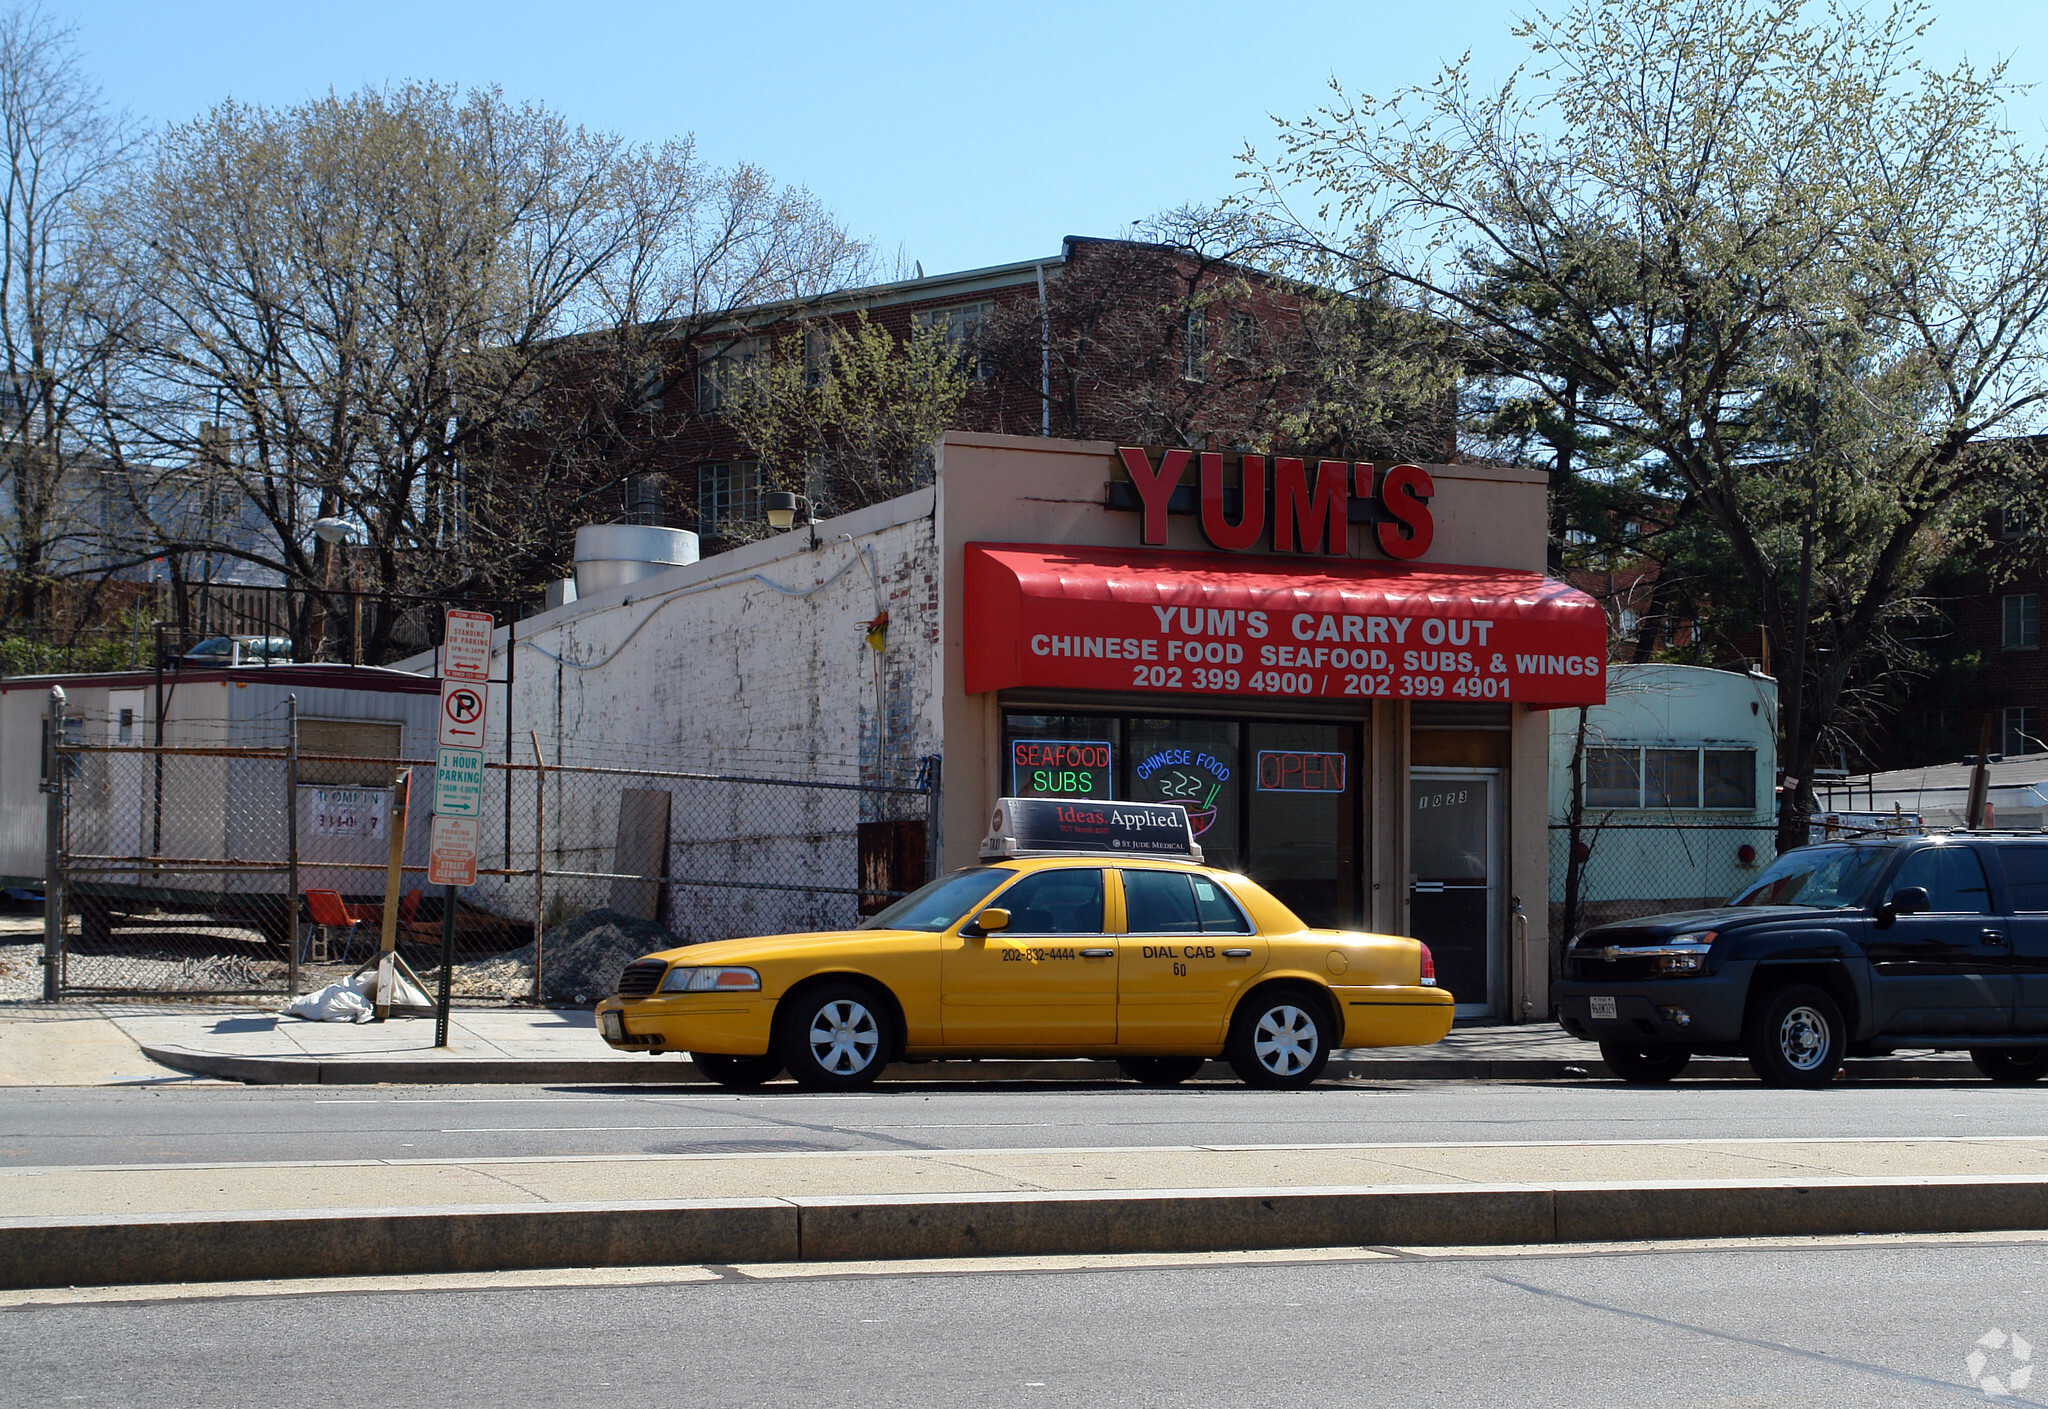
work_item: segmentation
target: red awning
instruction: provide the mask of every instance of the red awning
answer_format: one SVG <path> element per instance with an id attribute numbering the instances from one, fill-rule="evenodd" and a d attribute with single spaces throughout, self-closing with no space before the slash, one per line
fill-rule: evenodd
<path id="1" fill-rule="evenodd" d="M 965 548 L 965 687 L 970 694 L 1023 686 L 1178 694 L 1515 701 L 1543 706 L 1603 703 L 1607 623 L 1600 605 L 1586 594 L 1536 573 L 1495 569 L 1094 548 L 980 543 Z"/>

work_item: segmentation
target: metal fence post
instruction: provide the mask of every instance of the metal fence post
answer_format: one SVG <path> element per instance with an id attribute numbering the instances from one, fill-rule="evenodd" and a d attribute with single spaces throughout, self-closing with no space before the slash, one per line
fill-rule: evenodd
<path id="1" fill-rule="evenodd" d="M 43 999 L 47 1002 L 58 1001 L 64 925 L 64 875 L 62 867 L 65 792 L 64 783 L 64 759 L 59 751 L 64 723 L 65 693 L 61 687 L 51 686 L 49 693 L 42 787 L 46 794 L 46 849 Z"/>
<path id="2" fill-rule="evenodd" d="M 542 1002 L 542 972 L 545 912 L 545 784 L 546 765 L 538 742 L 537 729 L 529 732 L 536 762 L 535 837 L 535 883 L 536 893 L 534 931 L 534 963 L 531 1000 L 536 1006 Z"/>
<path id="3" fill-rule="evenodd" d="M 289 946 L 288 971 L 288 996 L 296 998 L 299 988 L 300 940 L 300 912 L 298 821 L 298 773 L 299 733 L 296 693 L 287 696 L 288 737 L 286 768 L 287 873 L 288 879 L 286 899 L 288 910 L 287 934 Z"/>

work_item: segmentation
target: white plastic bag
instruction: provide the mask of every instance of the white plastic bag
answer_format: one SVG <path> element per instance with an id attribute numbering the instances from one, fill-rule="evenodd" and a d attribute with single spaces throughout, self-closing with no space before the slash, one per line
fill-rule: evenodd
<path id="1" fill-rule="evenodd" d="M 317 991 L 296 997 L 282 1009 L 282 1013 L 313 1021 L 368 1022 L 375 1018 L 374 1003 L 351 980 L 329 985 Z"/>

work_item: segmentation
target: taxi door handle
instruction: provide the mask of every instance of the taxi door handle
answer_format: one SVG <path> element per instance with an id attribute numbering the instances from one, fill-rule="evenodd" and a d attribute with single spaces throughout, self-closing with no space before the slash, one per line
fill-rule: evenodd
<path id="1" fill-rule="evenodd" d="M 1113 956 L 1114 950 L 1110 948 L 1087 948 L 1079 950 L 1080 958 L 1107 958 Z"/>
<path id="2" fill-rule="evenodd" d="M 1229 948 L 1221 951 L 1224 958 L 1249 958 L 1252 952 L 1250 948 Z"/>

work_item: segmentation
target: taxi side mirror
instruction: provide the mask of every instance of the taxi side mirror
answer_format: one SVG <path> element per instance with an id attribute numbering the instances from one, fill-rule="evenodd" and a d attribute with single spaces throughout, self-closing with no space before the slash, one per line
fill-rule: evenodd
<path id="1" fill-rule="evenodd" d="M 1007 909 L 992 907 L 983 910 L 976 915 L 971 925 L 979 934 L 1005 930 L 1011 925 L 1011 915 Z"/>

